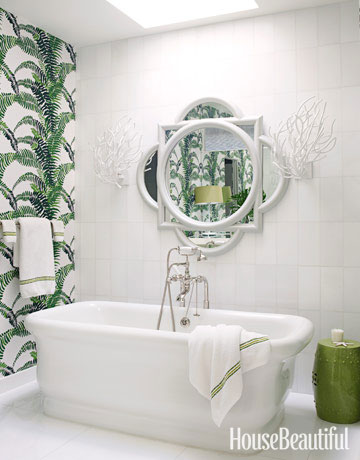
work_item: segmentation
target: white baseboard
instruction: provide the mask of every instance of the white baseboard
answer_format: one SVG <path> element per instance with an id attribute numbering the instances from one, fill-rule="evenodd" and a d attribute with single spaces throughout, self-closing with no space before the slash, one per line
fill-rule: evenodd
<path id="1" fill-rule="evenodd" d="M 1 394 L 36 380 L 36 365 L 30 368 L 12 375 L 7 376 L 0 379 L 0 394 Z"/>

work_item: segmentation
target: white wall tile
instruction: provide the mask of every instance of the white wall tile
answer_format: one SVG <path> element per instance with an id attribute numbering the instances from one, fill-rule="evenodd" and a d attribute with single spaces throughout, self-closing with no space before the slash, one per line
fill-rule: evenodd
<path id="1" fill-rule="evenodd" d="M 96 259 L 96 277 L 95 281 L 96 291 L 96 295 L 107 295 L 110 293 L 111 285 L 111 260 Z"/>
<path id="2" fill-rule="evenodd" d="M 305 48 L 303 49 L 299 49 L 297 53 L 297 87 L 298 91 L 315 91 L 318 87 L 318 54 L 316 48 Z"/>
<path id="3" fill-rule="evenodd" d="M 340 86 L 341 82 L 341 62 L 340 45 L 336 44 L 337 45 L 331 45 L 323 46 L 318 48 L 318 55 L 319 77 L 319 88 L 323 89 L 326 88 L 332 88 Z"/>
<path id="4" fill-rule="evenodd" d="M 128 233 L 127 238 L 127 256 L 128 260 L 143 260 L 144 256 L 143 245 L 143 224 L 139 222 L 133 223 L 129 222 L 127 229 Z"/>
<path id="5" fill-rule="evenodd" d="M 344 316 L 344 323 L 345 339 L 348 340 L 355 340 L 359 341 L 360 339 L 359 329 L 360 319 L 360 313 L 345 313 Z"/>
<path id="6" fill-rule="evenodd" d="M 298 234 L 298 263 L 301 265 L 315 266 L 320 264 L 320 223 L 312 223 L 299 223 Z"/>
<path id="7" fill-rule="evenodd" d="M 111 199 L 112 189 L 111 185 L 102 183 L 98 180 L 96 184 L 95 198 L 96 212 L 96 217 L 97 221 L 108 222 L 112 221 L 112 211 L 111 204 L 112 200 Z"/>
<path id="8" fill-rule="evenodd" d="M 145 37 L 144 38 L 144 57 L 143 68 L 147 70 L 160 68 L 162 63 L 161 48 L 161 35 L 150 35 Z"/>
<path id="9" fill-rule="evenodd" d="M 344 326 L 344 314 L 340 312 L 328 311 L 321 313 L 321 338 L 329 338 L 331 335 L 331 329 L 336 328 L 340 328 L 341 330 Z"/>
<path id="10" fill-rule="evenodd" d="M 300 181 L 298 189 L 299 191 L 299 221 L 305 222 L 310 221 L 319 221 L 320 217 L 320 183 L 318 179 L 314 178 L 312 180 L 308 180 Z"/>
<path id="11" fill-rule="evenodd" d="M 127 261 L 116 259 L 111 259 L 111 289 L 110 291 L 112 296 L 119 298 L 117 299 L 127 300 L 128 296 L 128 268 Z"/>
<path id="12" fill-rule="evenodd" d="M 343 131 L 360 131 L 360 119 L 358 109 L 360 102 L 360 85 L 355 87 L 346 87 L 342 88 L 342 113 L 341 111 L 342 119 L 342 127 Z"/>
<path id="13" fill-rule="evenodd" d="M 95 223 L 84 223 L 81 225 L 80 242 L 80 255 L 79 253 L 80 258 L 95 258 Z"/>
<path id="14" fill-rule="evenodd" d="M 343 215 L 343 195 L 342 178 L 322 178 L 320 181 L 320 212 L 321 220 L 326 221 L 342 221 Z"/>
<path id="15" fill-rule="evenodd" d="M 111 223 L 101 223 L 97 222 L 95 225 L 95 255 L 96 259 L 112 259 L 111 242 L 111 236 L 112 238 L 111 229 Z"/>
<path id="16" fill-rule="evenodd" d="M 298 223 L 280 223 L 277 227 L 277 263 L 281 265 L 296 265 L 298 261 Z"/>
<path id="17" fill-rule="evenodd" d="M 126 223 L 114 222 L 111 225 L 111 258 L 123 260 L 127 260 L 128 252 L 128 226 Z"/>
<path id="18" fill-rule="evenodd" d="M 299 266 L 298 272 L 299 282 L 298 289 L 299 305 L 299 309 L 303 309 L 307 310 L 311 309 L 318 310 L 320 309 L 320 302 L 321 294 L 320 296 L 321 286 L 320 267 L 305 267 Z"/>
<path id="19" fill-rule="evenodd" d="M 156 303 L 159 303 L 161 298 L 164 280 L 160 279 L 160 261 L 144 261 L 144 289 L 143 293 L 144 299 L 152 300 Z"/>
<path id="20" fill-rule="evenodd" d="M 268 223 L 263 229 L 262 233 L 257 233 L 255 237 L 255 242 L 256 246 L 255 253 L 255 259 L 257 264 L 272 264 L 276 263 L 276 235 L 277 227 L 275 223 Z"/>
<path id="21" fill-rule="evenodd" d="M 277 300 L 277 304 L 279 308 L 297 309 L 298 303 L 298 266 L 278 265 L 277 268 L 276 280 Z"/>
<path id="22" fill-rule="evenodd" d="M 360 222 L 360 202 L 359 198 L 360 194 L 360 177 L 348 177 L 344 179 L 344 221 L 349 222 Z"/>
<path id="23" fill-rule="evenodd" d="M 143 245 L 144 249 L 143 253 L 144 257 L 144 260 L 155 261 L 160 261 L 160 238 L 159 231 L 155 223 L 144 223 L 143 228 Z"/>
<path id="24" fill-rule="evenodd" d="M 274 51 L 274 21 L 273 16 L 269 15 L 268 16 L 256 17 L 254 20 L 254 53 L 259 54 L 270 53 Z"/>
<path id="25" fill-rule="evenodd" d="M 358 14 L 359 6 L 357 0 L 352 0 L 341 4 L 341 42 L 349 42 L 359 40 L 360 36 L 359 29 L 359 23 Z"/>
<path id="26" fill-rule="evenodd" d="M 319 45 L 325 45 L 334 43 L 338 43 L 340 39 L 340 4 L 335 4 L 333 5 L 327 5 L 318 9 L 318 33 Z"/>
<path id="27" fill-rule="evenodd" d="M 143 69 L 144 61 L 144 37 L 136 37 L 128 39 L 127 55 L 127 59 L 128 71 L 131 71 L 135 72 Z"/>
<path id="28" fill-rule="evenodd" d="M 127 265 L 128 269 L 127 274 L 127 286 L 128 296 L 129 302 L 142 302 L 143 298 L 144 284 L 144 263 L 141 261 L 128 261 Z"/>
<path id="29" fill-rule="evenodd" d="M 360 144 L 360 131 L 358 132 L 347 132 L 343 133 L 342 140 L 342 150 L 343 172 L 344 176 L 360 176 L 360 157 L 358 148 Z M 343 180 L 346 182 L 346 179 Z"/>
<path id="30" fill-rule="evenodd" d="M 318 45 L 317 15 L 317 9 L 305 9 L 303 10 L 296 11 L 296 40 L 298 48 L 309 48 L 314 47 Z"/>
<path id="31" fill-rule="evenodd" d="M 296 91 L 297 82 L 296 73 L 296 55 L 295 50 L 288 50 L 275 53 L 275 63 L 274 67 L 275 73 L 275 92 L 291 92 Z"/>
<path id="32" fill-rule="evenodd" d="M 335 132 L 334 135 L 336 138 L 336 143 L 333 149 L 320 160 L 317 164 L 319 167 L 319 172 L 321 177 L 340 177 L 342 174 L 342 137 L 343 137 L 341 132 Z M 340 125 L 339 120 L 334 117 L 336 127 Z M 329 120 L 334 120 L 330 114 L 330 108 L 329 113 Z M 319 94 L 319 98 L 324 96 Z"/>
<path id="33" fill-rule="evenodd" d="M 360 268 L 348 268 L 344 267 L 344 311 L 349 312 L 360 313 Z"/>
<path id="34" fill-rule="evenodd" d="M 128 40 L 119 40 L 111 43 L 111 67 L 113 75 L 123 74 L 128 71 Z"/>
<path id="35" fill-rule="evenodd" d="M 346 43 L 342 44 L 341 48 L 342 64 L 342 86 L 360 86 L 360 64 L 359 60 L 360 50 L 360 42 L 355 42 L 351 43 Z"/>
<path id="36" fill-rule="evenodd" d="M 320 264 L 324 266 L 342 266 L 344 258 L 343 237 L 343 223 L 324 222 L 320 224 Z"/>
<path id="37" fill-rule="evenodd" d="M 111 80 L 112 102 L 112 110 L 115 111 L 127 110 L 128 106 L 128 75 L 126 74 L 115 75 Z"/>
<path id="38" fill-rule="evenodd" d="M 235 295 L 236 271 L 236 264 L 216 264 L 216 277 L 215 281 L 216 285 L 216 302 L 225 306 L 234 302 Z"/>
<path id="39" fill-rule="evenodd" d="M 95 295 L 95 290 L 96 274 L 95 269 L 96 263 L 95 259 L 81 259 L 78 266 L 76 266 L 76 271 L 80 273 L 80 290 L 81 296 L 86 295 Z"/>
<path id="40" fill-rule="evenodd" d="M 275 51 L 284 51 L 291 50 L 295 49 L 296 45 L 295 22 L 295 12 L 287 12 L 276 15 L 274 19 L 274 37 Z"/>
<path id="41" fill-rule="evenodd" d="M 299 213 L 298 211 L 299 207 L 298 200 L 298 181 L 290 181 L 290 183 L 286 193 L 282 200 L 278 203 L 276 207 L 277 213 L 277 222 L 297 222 Z"/>
<path id="42" fill-rule="evenodd" d="M 247 265 L 255 263 L 255 248 L 256 234 L 248 233 L 243 235 L 236 247 L 236 263 L 239 265 Z"/>
<path id="43" fill-rule="evenodd" d="M 344 223 L 344 266 L 356 267 L 360 265 L 360 237 L 359 239 L 360 231 L 360 223 Z"/>
<path id="44" fill-rule="evenodd" d="M 243 265 L 237 267 L 236 292 L 236 303 L 242 306 L 249 307 L 253 307 L 255 303 L 255 291 L 256 287 L 255 282 L 255 265 Z"/>
<path id="45" fill-rule="evenodd" d="M 343 311 L 343 268 L 335 267 L 321 267 L 321 309 L 328 311 Z"/>
<path id="46" fill-rule="evenodd" d="M 271 265 L 257 265 L 255 268 L 255 305 L 258 311 L 269 308 L 269 307 L 274 309 L 276 304 L 276 273 L 275 266 Z"/>

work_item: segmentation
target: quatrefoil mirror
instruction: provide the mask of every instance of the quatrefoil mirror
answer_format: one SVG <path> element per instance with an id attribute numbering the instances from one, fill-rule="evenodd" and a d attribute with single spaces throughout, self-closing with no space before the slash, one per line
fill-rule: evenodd
<path id="1" fill-rule="evenodd" d="M 158 225 L 160 229 L 174 229 L 182 244 L 200 246 L 205 254 L 211 256 L 225 252 L 235 245 L 245 232 L 259 231 L 262 227 L 262 215 L 276 204 L 286 190 L 287 182 L 278 172 L 271 160 L 271 142 L 262 134 L 262 116 L 246 117 L 236 108 L 225 101 L 215 98 L 202 98 L 188 105 L 180 114 L 174 124 L 159 125 L 159 143 L 147 151 L 139 163 L 137 177 L 139 189 L 144 199 L 158 214 Z"/>

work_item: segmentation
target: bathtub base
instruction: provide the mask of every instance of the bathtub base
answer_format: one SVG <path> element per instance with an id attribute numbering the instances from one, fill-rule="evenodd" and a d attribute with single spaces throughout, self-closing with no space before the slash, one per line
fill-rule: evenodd
<path id="1" fill-rule="evenodd" d="M 191 428 L 191 424 L 187 427 L 181 426 L 172 421 L 149 417 L 123 413 L 92 407 L 75 404 L 47 397 L 44 400 L 44 411 L 46 415 L 53 417 L 122 432 L 134 435 L 146 437 L 179 444 L 187 446 L 220 451 L 237 454 L 253 454 L 259 451 L 243 451 L 235 450 L 230 452 L 230 434 L 228 429 L 219 429 L 214 424 L 214 430 L 200 431 Z M 272 433 L 276 431 L 282 421 L 284 413 L 284 408 L 282 404 L 278 411 L 272 419 L 264 426 L 257 429 L 254 433 Z"/>

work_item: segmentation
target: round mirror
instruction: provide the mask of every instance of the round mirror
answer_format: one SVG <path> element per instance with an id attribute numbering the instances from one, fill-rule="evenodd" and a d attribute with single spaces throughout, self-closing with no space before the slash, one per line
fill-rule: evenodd
<path id="1" fill-rule="evenodd" d="M 174 133 L 166 144 L 159 164 L 157 178 L 158 186 L 162 199 L 170 214 L 179 222 L 193 230 L 212 231 L 223 229 L 239 222 L 248 223 L 251 219 L 251 212 L 256 196 L 258 177 L 258 159 L 256 147 L 250 136 L 239 127 L 221 120 L 204 119 L 184 126 Z"/>
<path id="2" fill-rule="evenodd" d="M 208 222 L 219 222 L 238 210 L 245 201 L 251 190 L 253 179 L 253 168 L 247 147 L 239 137 L 221 128 L 206 128 L 192 131 L 181 139 L 175 146 L 169 155 L 166 167 L 166 182 L 168 186 L 168 192 L 175 206 L 185 215 L 197 221 Z M 243 220 L 252 219 L 248 214 Z"/>

